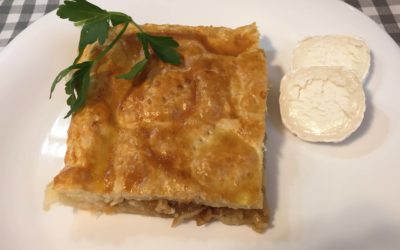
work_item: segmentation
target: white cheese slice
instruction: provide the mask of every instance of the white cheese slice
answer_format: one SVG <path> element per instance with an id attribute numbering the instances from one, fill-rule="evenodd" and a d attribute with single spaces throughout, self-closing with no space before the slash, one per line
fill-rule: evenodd
<path id="1" fill-rule="evenodd" d="M 303 140 L 314 142 L 339 142 L 350 136 L 360 125 L 363 119 L 365 108 L 365 97 L 361 82 L 357 76 L 351 71 L 342 67 L 319 67 L 301 68 L 284 76 L 281 82 L 279 103 L 283 123 L 289 130 Z"/>
<path id="2" fill-rule="evenodd" d="M 367 75 L 369 70 L 371 58 L 370 57 L 370 50 L 366 43 L 360 39 L 349 36 L 335 35 L 328 35 L 324 36 L 316 36 L 307 38 L 299 42 L 293 53 L 292 70 L 295 70 L 303 67 L 318 66 L 342 66 L 354 71 L 359 78 L 363 81 Z"/>

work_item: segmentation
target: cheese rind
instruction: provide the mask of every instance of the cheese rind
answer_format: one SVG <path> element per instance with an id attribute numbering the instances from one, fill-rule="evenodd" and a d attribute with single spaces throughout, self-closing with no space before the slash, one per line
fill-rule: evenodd
<path id="1" fill-rule="evenodd" d="M 295 70 L 303 67 L 320 66 L 341 66 L 353 71 L 358 76 L 360 80 L 364 80 L 369 71 L 371 58 L 370 57 L 370 50 L 367 44 L 362 40 L 351 36 L 333 35 L 328 35 L 324 36 L 316 36 L 307 38 L 299 42 L 293 53 L 292 69 Z"/>
<path id="2" fill-rule="evenodd" d="M 282 120 L 285 126 L 293 133 L 303 140 L 314 142 L 338 142 L 342 141 L 351 135 L 360 125 L 363 119 L 365 108 L 365 97 L 361 82 L 353 72 L 341 67 L 310 67 L 308 68 L 302 68 L 285 75 L 281 82 L 280 95 L 279 101 Z"/>

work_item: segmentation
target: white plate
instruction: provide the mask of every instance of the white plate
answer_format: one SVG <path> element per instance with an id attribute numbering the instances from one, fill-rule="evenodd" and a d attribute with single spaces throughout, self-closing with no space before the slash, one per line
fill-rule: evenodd
<path id="1" fill-rule="evenodd" d="M 192 222 L 170 229 L 170 220 L 132 215 L 97 216 L 62 206 L 55 206 L 48 212 L 42 211 L 43 193 L 45 186 L 62 167 L 68 121 L 61 118 L 67 111 L 62 85 L 58 88 L 53 99 L 48 101 L 49 87 L 57 72 L 70 63 L 75 55 L 79 30 L 70 23 L 57 18 L 54 12 L 34 23 L 3 50 L 0 56 L 0 249 L 7 249 L 245 249 L 399 249 L 400 241 L 400 124 L 400 76 L 399 72 L 400 50 L 387 34 L 361 13 L 339 1 L 214 1 L 210 0 L 188 1 L 183 0 L 163 1 L 105 1 L 96 2 L 109 10 L 119 10 L 132 15 L 138 22 L 173 23 L 192 25 L 221 25 L 234 27 L 256 21 L 262 34 L 262 46 L 267 52 L 270 62 L 271 93 L 269 99 L 267 170 L 268 199 L 273 213 L 273 227 L 264 234 L 258 234 L 246 227 L 225 226 L 218 222 L 205 227 L 198 227 Z M 349 34 L 363 38 L 370 45 L 373 55 L 372 73 L 365 86 L 367 93 L 367 113 L 361 128 L 348 140 L 337 145 L 304 143 L 282 128 L 277 110 L 277 92 L 279 80 L 290 64 L 290 54 L 297 40 L 315 34 Z"/>

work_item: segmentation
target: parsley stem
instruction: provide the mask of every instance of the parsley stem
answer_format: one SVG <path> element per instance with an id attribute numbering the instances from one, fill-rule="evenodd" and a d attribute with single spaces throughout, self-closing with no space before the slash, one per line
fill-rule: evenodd
<path id="1" fill-rule="evenodd" d="M 100 61 L 108 52 L 115 44 L 121 37 L 123 35 L 129 24 L 129 22 L 125 22 L 125 23 L 122 29 L 110 44 L 98 55 L 94 62 L 94 64 Z"/>
<path id="2" fill-rule="evenodd" d="M 110 11 L 108 12 L 110 16 L 111 15 L 119 16 L 123 17 L 121 16 L 125 17 L 129 17 L 130 21 L 131 22 L 132 22 L 137 29 L 141 32 L 144 32 L 140 26 L 141 25 L 139 25 L 130 17 L 123 13 L 119 12 Z"/>
<path id="3" fill-rule="evenodd" d="M 142 34 L 144 32 L 140 26 L 141 25 L 139 25 L 134 21 L 131 19 L 131 21 L 134 25 L 134 26 L 138 28 L 138 29 Z"/>

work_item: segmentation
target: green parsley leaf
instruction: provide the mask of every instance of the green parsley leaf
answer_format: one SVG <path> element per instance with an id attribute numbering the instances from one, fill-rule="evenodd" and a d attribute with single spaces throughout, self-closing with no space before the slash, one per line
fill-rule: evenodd
<path id="1" fill-rule="evenodd" d="M 50 94 L 50 98 L 52 97 L 52 93 L 53 93 L 57 84 L 72 71 L 76 69 L 80 69 L 84 63 L 80 63 L 82 64 L 74 64 L 66 68 L 59 73 L 53 82 L 51 87 Z"/>
<path id="2" fill-rule="evenodd" d="M 147 38 L 151 45 L 162 47 L 166 47 L 175 48 L 175 49 L 179 47 L 179 45 L 172 37 L 164 36 L 154 36 L 149 34 L 145 34 L 145 35 Z"/>
<path id="3" fill-rule="evenodd" d="M 113 26 L 116 26 L 120 24 L 132 21 L 132 19 L 127 15 L 123 13 L 119 12 L 108 12 L 111 14 L 110 17 L 111 22 Z"/>
<path id="4" fill-rule="evenodd" d="M 108 20 L 106 18 L 102 18 L 104 19 L 97 20 L 84 24 L 82 28 L 80 37 L 81 37 L 79 44 L 79 54 L 80 56 L 83 52 L 84 48 L 88 45 L 98 41 L 100 45 L 104 44 L 108 34 L 109 24 Z"/>
<path id="5" fill-rule="evenodd" d="M 148 46 L 148 40 L 146 38 L 146 34 L 143 32 L 138 32 L 136 35 L 140 43 L 142 44 L 145 57 L 148 59 L 150 58 L 150 54 Z"/>
<path id="6" fill-rule="evenodd" d="M 78 55 L 74 60 L 73 64 L 61 71 L 57 76 L 53 82 L 50 91 L 50 99 L 57 84 L 64 78 L 69 75 L 70 76 L 65 85 L 65 92 L 68 96 L 67 103 L 70 109 L 65 118 L 77 111 L 85 104 L 90 86 L 90 73 L 94 65 L 101 61 L 123 35 L 130 22 L 138 28 L 137 37 L 143 48 L 145 58 L 134 65 L 129 72 L 116 77 L 131 80 L 144 70 L 150 59 L 150 46 L 152 50 L 162 61 L 176 65 L 180 63 L 180 57 L 176 50 L 179 45 L 173 38 L 165 36 L 156 36 L 145 33 L 142 29 L 130 16 L 120 12 L 109 12 L 85 0 L 66 0 L 58 9 L 57 14 L 60 18 L 69 20 L 73 22 L 77 25 L 82 25 L 78 49 Z M 98 55 L 92 60 L 78 63 L 86 46 L 96 42 L 104 46 Z M 107 45 L 106 43 L 110 27 L 124 24 L 117 35 Z"/>
<path id="7" fill-rule="evenodd" d="M 148 62 L 148 60 L 149 59 L 145 58 L 144 59 L 140 61 L 133 66 L 130 71 L 124 74 L 117 76 L 117 78 L 129 80 L 132 79 L 141 72 L 142 72 Z"/>
<path id="8" fill-rule="evenodd" d="M 97 6 L 90 3 L 85 0 L 72 0 L 70 1 L 64 1 L 64 4 L 60 5 L 58 9 L 57 14 L 60 18 L 75 22 L 90 21 L 90 20 L 102 15 L 107 16 L 108 12 L 102 9 Z"/>
<path id="9" fill-rule="evenodd" d="M 181 63 L 180 57 L 176 50 L 176 49 L 179 45 L 172 37 L 164 36 L 155 36 L 145 33 L 138 33 L 139 38 L 139 40 L 143 41 L 145 41 L 141 43 L 149 43 L 152 48 L 158 57 L 163 61 L 167 63 L 178 65 Z"/>
<path id="10" fill-rule="evenodd" d="M 70 107 L 70 109 L 66 116 L 63 118 L 66 118 L 75 112 L 85 104 L 86 99 L 90 84 L 90 71 L 91 65 L 84 65 L 82 68 L 76 71 L 70 81 L 66 82 L 68 86 L 68 83 L 72 86 L 68 88 L 73 88 L 75 89 L 71 92 L 76 92 L 76 96 L 75 98 L 75 94 L 70 95 L 70 98 L 67 99 L 67 103 Z M 66 93 L 67 91 L 67 86 L 66 88 Z"/>
<path id="11" fill-rule="evenodd" d="M 88 61 L 82 63 L 73 65 L 74 67 L 70 70 L 75 70 L 70 79 L 66 82 L 65 89 L 65 93 L 70 96 L 67 100 L 67 105 L 70 106 L 70 110 L 65 117 L 66 118 L 81 107 L 84 103 L 86 98 L 88 87 L 90 83 L 90 77 L 85 77 L 90 75 L 90 70 L 92 66 L 92 61 Z"/>
<path id="12" fill-rule="evenodd" d="M 109 24 L 107 19 L 102 19 L 87 23 L 83 26 L 82 31 L 82 35 L 81 33 L 82 40 L 80 41 L 80 45 L 83 44 L 85 45 L 93 43 L 93 42 L 98 41 L 102 45 L 105 41 L 107 37 L 108 33 Z"/>

